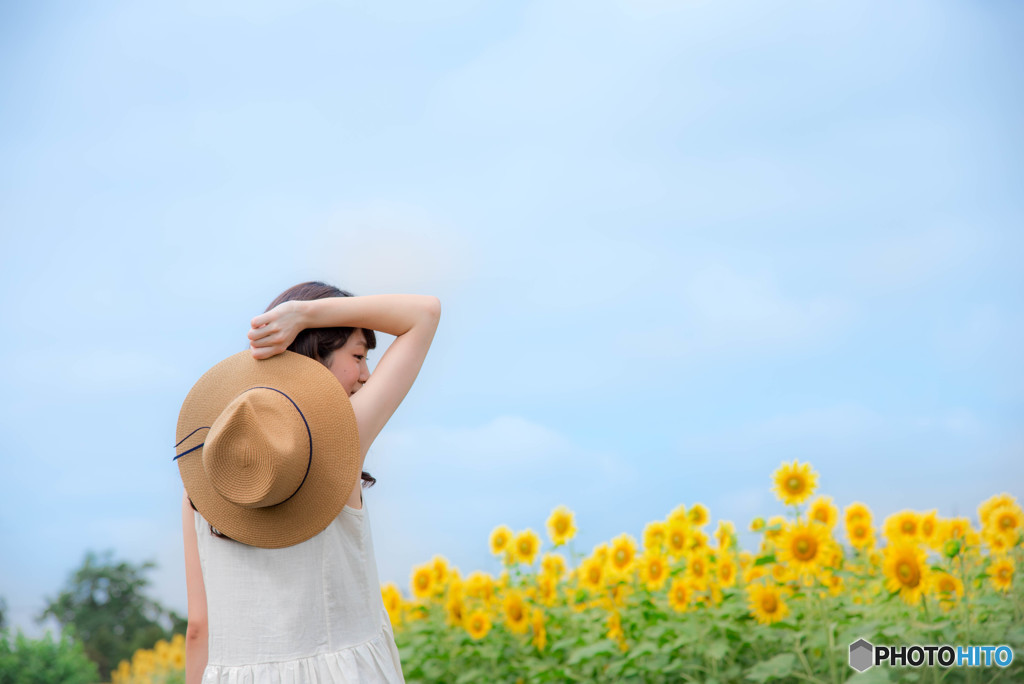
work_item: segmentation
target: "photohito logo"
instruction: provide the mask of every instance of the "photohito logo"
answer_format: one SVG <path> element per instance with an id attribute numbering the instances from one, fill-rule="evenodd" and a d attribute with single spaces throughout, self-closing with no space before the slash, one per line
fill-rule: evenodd
<path id="1" fill-rule="evenodd" d="M 988 646 L 917 645 L 903 646 L 882 645 L 876 646 L 862 638 L 849 645 L 849 665 L 858 672 L 862 672 L 876 665 L 904 666 L 919 667 L 923 665 L 933 666 L 937 664 L 943 667 L 981 667 L 995 665 L 1001 667 L 1007 667 L 1012 663 L 1014 655 L 1012 649 L 1007 645 Z"/>

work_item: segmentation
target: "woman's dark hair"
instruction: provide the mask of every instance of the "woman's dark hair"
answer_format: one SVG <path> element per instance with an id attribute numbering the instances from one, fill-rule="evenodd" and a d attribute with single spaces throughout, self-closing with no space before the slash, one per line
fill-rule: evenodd
<path id="1" fill-rule="evenodd" d="M 355 329 L 351 327 L 333 327 L 329 328 L 308 328 L 301 331 L 287 349 L 311 358 L 326 366 L 333 352 L 343 347 Z M 273 300 L 265 311 L 269 311 L 283 302 L 297 300 L 307 301 L 332 297 L 350 297 L 354 294 L 318 281 L 311 281 L 296 285 L 284 291 Z M 376 347 L 375 331 L 363 328 L 363 332 L 368 350 Z M 376 479 L 363 470 L 361 476 L 362 488 L 370 487 L 376 483 Z M 230 539 L 211 525 L 211 531 L 214 535 L 226 539 Z"/>

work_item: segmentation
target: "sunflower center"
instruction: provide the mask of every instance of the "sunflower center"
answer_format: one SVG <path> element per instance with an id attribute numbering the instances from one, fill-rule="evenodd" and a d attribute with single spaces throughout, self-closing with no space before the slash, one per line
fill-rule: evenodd
<path id="1" fill-rule="evenodd" d="M 794 556 L 801 561 L 806 561 L 812 559 L 816 554 L 817 548 L 817 544 L 815 540 L 805 537 L 796 539 L 793 545 Z"/>
<path id="2" fill-rule="evenodd" d="M 999 521 L 999 527 L 1004 530 L 1008 530 L 1015 527 L 1015 519 L 1011 516 L 1002 516 Z"/>
<path id="3" fill-rule="evenodd" d="M 917 587 L 920 578 L 917 566 L 907 562 L 900 562 L 897 567 L 897 573 L 900 580 L 905 586 L 912 587 Z"/>
<path id="4" fill-rule="evenodd" d="M 786 486 L 788 490 L 792 493 L 799 493 L 803 488 L 803 481 L 801 477 L 795 476 L 791 476 L 786 482 Z"/>
<path id="5" fill-rule="evenodd" d="M 904 534 L 908 534 L 909 535 L 914 533 L 915 529 L 914 523 L 911 521 L 904 521 L 901 528 Z"/>
<path id="6" fill-rule="evenodd" d="M 762 596 L 761 603 L 762 609 L 767 613 L 773 613 L 777 611 L 778 607 L 778 601 L 775 595 L 770 593 Z"/>
<path id="7" fill-rule="evenodd" d="M 628 563 L 629 558 L 629 554 L 623 549 L 617 550 L 615 555 L 616 563 L 619 567 L 621 567 Z"/>
<path id="8" fill-rule="evenodd" d="M 555 525 L 556 531 L 560 534 L 564 533 L 567 529 L 568 525 L 566 519 L 558 519 Z"/>
<path id="9" fill-rule="evenodd" d="M 1004 567 L 998 571 L 998 575 L 1001 580 L 1007 580 L 1011 577 L 1011 573 L 1009 569 Z"/>
<path id="10" fill-rule="evenodd" d="M 815 511 L 814 518 L 820 522 L 827 523 L 829 519 L 829 516 L 827 511 L 823 509 L 819 509 Z"/>

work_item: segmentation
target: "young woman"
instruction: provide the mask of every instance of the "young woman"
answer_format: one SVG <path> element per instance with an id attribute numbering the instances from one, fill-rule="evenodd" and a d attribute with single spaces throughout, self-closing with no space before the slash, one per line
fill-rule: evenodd
<path id="1" fill-rule="evenodd" d="M 431 344 L 441 313 L 437 297 L 414 295 L 355 296 L 322 283 L 310 282 L 291 287 L 250 323 L 249 350 L 217 365 L 192 390 L 179 418 L 177 456 L 186 488 L 182 503 L 188 606 L 186 645 L 186 684 L 239 684 L 367 681 L 404 682 L 391 626 L 381 597 L 368 516 L 360 490 L 376 481 L 363 470 L 367 450 L 412 387 Z M 264 486 L 258 502 L 245 500 L 228 514 L 218 508 L 233 487 L 262 487 L 268 471 L 294 455 L 294 475 L 277 473 L 278 480 L 292 478 L 277 495 Z M 279 514 L 318 486 L 329 504 L 299 504 L 299 513 L 318 506 L 333 518 L 317 533 L 296 516 L 281 524 Z M 374 329 L 396 337 L 371 376 L 365 355 L 376 346 Z M 330 471 L 322 470 L 324 443 L 336 440 L 328 451 L 339 460 Z M 340 386 L 341 392 L 319 367 L 294 355 L 279 356 L 288 349 L 323 364 Z M 227 388 L 222 399 L 213 396 L 240 373 L 243 390 Z M 287 384 L 300 376 L 321 383 L 310 390 Z M 355 482 L 350 491 L 331 492 L 325 480 L 333 482 Z M 348 419 L 359 435 L 332 434 Z M 279 368 L 297 369 L 289 379 L 272 375 Z M 216 481 L 227 460 L 231 475 Z M 255 462 L 269 452 L 271 464 Z M 348 481 L 337 475 L 340 469 L 352 475 Z M 201 408 L 210 415 L 193 418 Z M 349 446 L 352 460 L 342 462 Z M 292 532 L 305 524 L 306 532 Z"/>

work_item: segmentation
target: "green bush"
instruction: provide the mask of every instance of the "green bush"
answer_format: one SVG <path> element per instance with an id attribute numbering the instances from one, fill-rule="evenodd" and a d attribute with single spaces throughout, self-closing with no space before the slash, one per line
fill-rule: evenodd
<path id="1" fill-rule="evenodd" d="M 19 630 L 15 637 L 6 631 L 0 632 L 0 684 L 93 684 L 99 681 L 97 666 L 86 656 L 81 644 L 63 635 L 59 641 L 54 641 L 49 631 L 43 639 L 30 639 Z"/>

